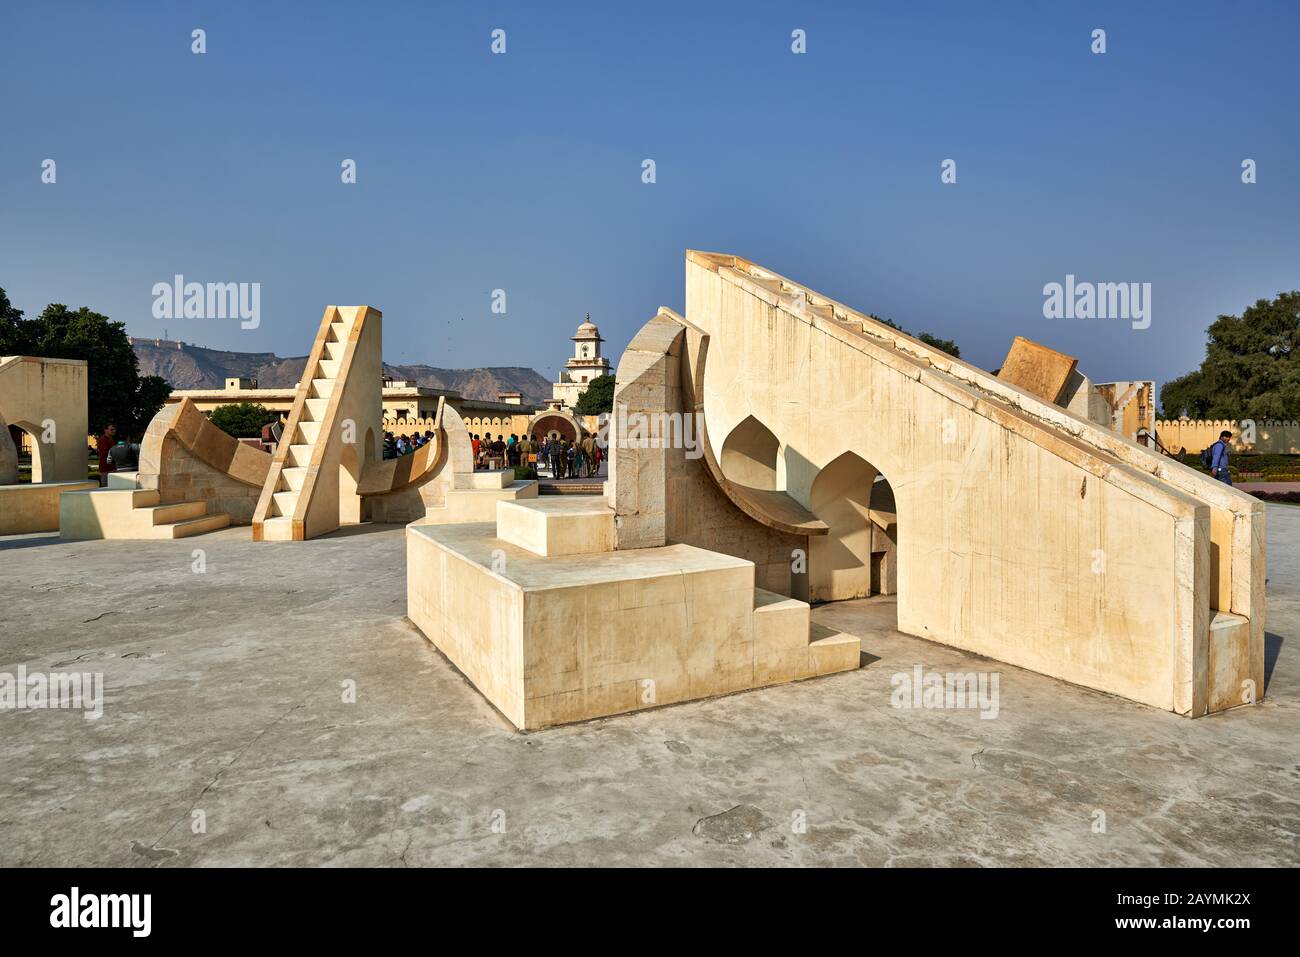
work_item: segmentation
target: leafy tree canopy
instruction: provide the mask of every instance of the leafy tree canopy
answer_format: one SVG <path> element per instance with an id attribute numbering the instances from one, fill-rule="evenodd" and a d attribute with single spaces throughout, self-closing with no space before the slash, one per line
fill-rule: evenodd
<path id="1" fill-rule="evenodd" d="M 1176 418 L 1183 415 L 1196 419 L 1300 419 L 1300 358 L 1295 351 L 1300 342 L 1300 291 L 1281 293 L 1273 300 L 1259 299 L 1239 316 L 1221 315 L 1209 328 L 1206 356 L 1200 368 L 1164 384 L 1160 391 L 1163 418 Z"/>
<path id="2" fill-rule="evenodd" d="M 590 381 L 587 388 L 580 396 L 575 406 L 575 411 L 580 414 L 595 415 L 612 412 L 616 381 L 613 375 L 603 375 L 595 378 Z"/>
<path id="3" fill-rule="evenodd" d="M 268 410 L 260 404 L 243 402 L 236 404 L 230 404 L 219 406 L 210 413 L 210 422 L 235 438 L 260 438 L 262 426 L 269 424 L 278 418 L 277 414 Z"/>
<path id="4" fill-rule="evenodd" d="M 125 331 L 125 325 L 84 307 L 72 311 L 65 304 L 50 304 L 35 319 L 24 319 L 22 311 L 15 309 L 0 288 L 0 355 L 16 355 L 85 360 L 88 364 L 88 426 L 91 434 L 98 434 L 110 423 L 116 424 L 120 434 L 139 437 L 172 390 L 165 380 L 155 376 L 139 377 L 137 359 Z"/>
<path id="5" fill-rule="evenodd" d="M 956 358 L 960 358 L 960 349 L 954 340 L 940 338 L 927 332 L 922 332 L 914 337 L 931 347 L 948 354 Z M 888 326 L 906 334 L 910 335 L 902 326 L 890 319 L 874 315 L 869 317 Z"/>
<path id="6" fill-rule="evenodd" d="M 927 332 L 922 332 L 917 338 L 926 344 L 932 347 L 948 354 L 956 358 L 960 358 L 960 350 L 954 340 L 940 338 Z"/>

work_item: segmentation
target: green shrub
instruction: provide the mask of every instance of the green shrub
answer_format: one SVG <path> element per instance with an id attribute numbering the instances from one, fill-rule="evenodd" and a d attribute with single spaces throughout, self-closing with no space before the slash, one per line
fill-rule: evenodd
<path id="1" fill-rule="evenodd" d="M 262 427 L 278 419 L 278 414 L 268 410 L 260 404 L 244 402 L 220 406 L 213 410 L 209 417 L 213 424 L 235 438 L 260 438 Z"/>

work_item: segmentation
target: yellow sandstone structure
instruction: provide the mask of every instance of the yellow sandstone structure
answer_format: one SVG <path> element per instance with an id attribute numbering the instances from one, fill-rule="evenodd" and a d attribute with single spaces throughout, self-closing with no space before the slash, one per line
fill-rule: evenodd
<path id="1" fill-rule="evenodd" d="M 32 439 L 32 483 L 83 481 L 87 478 L 87 366 L 86 361 L 22 356 L 0 357 L 0 413 L 7 425 L 19 428 Z M 0 451 L 0 463 L 12 460 L 12 440 L 6 427 L 0 441 L 8 451 Z M 0 471 L 0 484 L 12 483 L 17 476 Z"/>
<path id="2" fill-rule="evenodd" d="M 269 471 L 271 455 L 236 440 L 211 423 L 187 400 L 165 407 L 153 418 L 142 441 L 137 472 L 110 473 L 106 488 L 62 495 L 58 526 L 61 537 L 68 539 L 168 539 L 192 536 L 232 525 L 248 525 Z"/>
<path id="3" fill-rule="evenodd" d="M 469 430 L 447 397 L 439 396 L 431 417 L 421 423 L 434 438 L 411 455 L 382 460 L 381 313 L 368 306 L 330 306 L 325 310 L 301 381 L 293 393 L 285 429 L 274 456 L 231 437 L 209 422 L 198 403 L 187 396 L 165 406 L 151 423 L 141 449 L 139 471 L 110 475 L 108 487 L 55 497 L 57 522 L 64 538 L 180 538 L 234 525 L 249 525 L 257 541 L 301 541 L 362 521 L 441 524 L 481 521 L 493 517 L 497 502 L 535 498 L 538 482 L 515 480 L 513 470 L 475 472 Z M 234 379 L 234 389 L 246 391 L 247 381 Z"/>
<path id="4" fill-rule="evenodd" d="M 59 518 L 66 537 L 178 537 L 232 524 L 250 524 L 254 540 L 302 541 L 362 521 L 407 522 L 408 616 L 516 727 L 534 729 L 858 668 L 862 638 L 813 625 L 809 604 L 895 594 L 898 630 L 1183 715 L 1198 716 L 1256 701 L 1264 692 L 1264 504 L 1140 444 L 1116 426 L 1133 402 L 1149 414 L 1149 383 L 1092 385 L 1072 358 L 1020 338 L 995 376 L 740 257 L 689 251 L 686 258 L 686 316 L 662 307 L 637 333 L 619 361 L 614 413 L 599 428 L 610 458 L 603 494 L 539 498 L 537 481 L 515 479 L 513 470 L 474 471 L 467 423 L 444 396 L 425 419 L 432 441 L 400 459 L 382 460 L 381 314 L 369 306 L 327 306 L 274 457 L 224 435 L 188 399 L 166 407 L 149 427 L 137 474 L 116 474 L 107 490 L 62 492 Z M 558 403 L 530 420 L 530 431 L 588 430 Z M 22 359 L 21 378 L 37 375 L 40 367 Z M 16 406 L 28 426 L 37 412 Z M 0 376 L 21 367 L 6 358 Z"/>
<path id="5" fill-rule="evenodd" d="M 21 356 L 0 356 L 0 535 L 50 531 L 58 529 L 60 496 L 63 492 L 95 488 L 98 483 L 87 479 L 87 365 L 85 361 Z M 32 451 L 31 482 L 18 483 L 18 451 L 9 428 L 20 429 Z"/>
<path id="6" fill-rule="evenodd" d="M 494 523 L 408 526 L 408 615 L 516 727 L 529 729 L 856 668 L 860 639 L 809 628 L 808 604 L 896 591 L 899 630 L 1184 715 L 1197 716 L 1255 701 L 1264 691 L 1264 505 L 1130 440 L 1072 404 L 1072 396 L 1097 394 L 1073 366 L 1033 350 L 995 377 L 760 266 L 730 255 L 687 252 L 686 317 L 662 308 L 632 341 L 619 366 L 605 496 L 576 501 L 499 503 Z"/>
<path id="7" fill-rule="evenodd" d="M 382 413 L 379 385 L 382 378 L 382 313 L 368 306 L 343 307 L 331 306 L 326 309 L 253 520 L 254 540 L 303 540 L 337 529 L 341 524 L 361 522 L 361 498 L 358 487 L 365 464 L 378 462 L 383 442 Z"/>

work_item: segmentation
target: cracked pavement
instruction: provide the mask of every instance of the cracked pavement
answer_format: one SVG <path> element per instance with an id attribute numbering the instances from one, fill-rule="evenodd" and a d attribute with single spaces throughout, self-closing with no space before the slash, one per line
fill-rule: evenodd
<path id="1" fill-rule="evenodd" d="M 0 671 L 86 670 L 104 673 L 104 717 L 94 722 L 73 711 L 0 712 L 0 864 L 12 866 L 441 865 L 1297 865 L 1300 812 L 1300 507 L 1269 505 L 1269 684 L 1262 704 L 1192 721 L 892 631 L 893 603 L 873 599 L 820 607 L 815 620 L 863 636 L 864 667 L 853 673 L 520 735 L 405 620 L 405 551 L 400 526 L 365 526 L 306 543 L 251 543 L 246 527 L 179 541 L 65 543 L 49 535 L 0 537 Z M 891 676 L 917 666 L 940 672 L 995 671 L 1000 677 L 998 718 L 982 721 L 977 709 L 900 710 L 891 706 Z M 203 550 L 207 571 L 193 572 L 194 549 Z"/>

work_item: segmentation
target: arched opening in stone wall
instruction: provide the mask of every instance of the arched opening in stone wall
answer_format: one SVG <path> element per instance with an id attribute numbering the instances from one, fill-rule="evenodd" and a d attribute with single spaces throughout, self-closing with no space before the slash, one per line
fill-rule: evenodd
<path id="1" fill-rule="evenodd" d="M 361 475 L 362 465 L 355 442 L 344 444 L 340 457 L 337 480 L 340 522 L 344 524 L 355 524 L 369 519 L 369 503 L 356 493 Z"/>
<path id="2" fill-rule="evenodd" d="M 53 446 L 42 444 L 40 440 L 40 432 L 34 424 L 23 422 L 9 423 L 9 430 L 17 454 L 20 469 L 26 459 L 30 459 L 32 483 L 41 483 L 46 475 L 53 475 Z"/>
<path id="3" fill-rule="evenodd" d="M 728 435 L 722 446 L 719 464 L 724 475 L 727 479 L 738 484 L 760 489 L 777 490 L 777 460 L 779 452 L 779 443 L 774 433 L 755 417 L 751 415 L 738 424 Z"/>
<path id="4" fill-rule="evenodd" d="M 810 538 L 809 565 L 809 594 L 813 602 L 835 601 L 895 594 L 897 587 L 897 519 L 892 487 L 874 466 L 853 452 L 845 452 L 820 470 L 810 490 L 810 510 L 829 526 L 829 534 Z"/>

